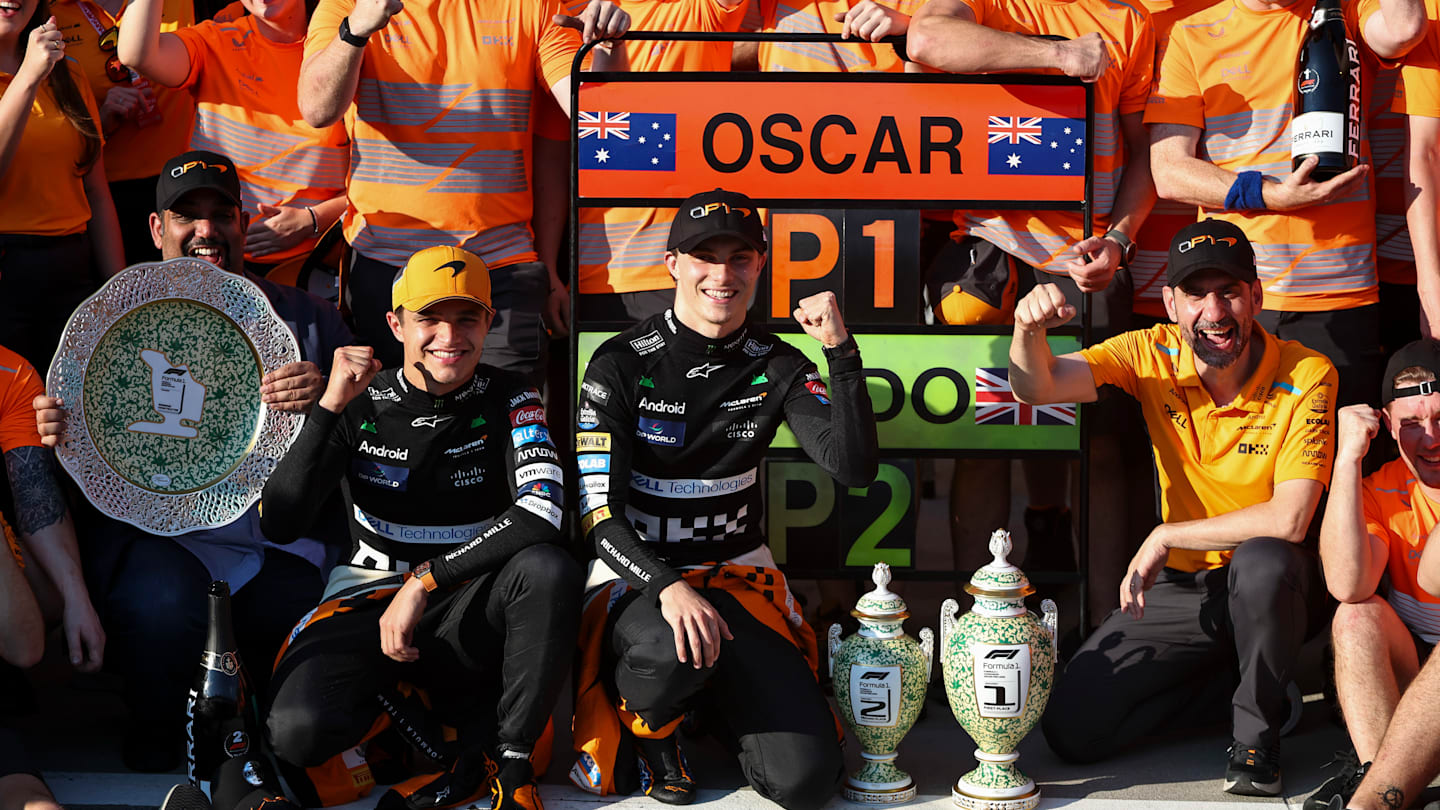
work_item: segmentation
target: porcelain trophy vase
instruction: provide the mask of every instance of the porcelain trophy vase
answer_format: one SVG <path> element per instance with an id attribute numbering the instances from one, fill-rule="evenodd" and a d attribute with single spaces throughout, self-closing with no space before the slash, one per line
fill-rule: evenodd
<path id="1" fill-rule="evenodd" d="M 854 733 L 862 749 L 863 766 L 848 777 L 842 792 L 846 799 L 859 804 L 876 805 L 898 804 L 912 800 L 917 793 L 913 778 L 895 765 L 899 742 L 913 726 L 922 707 L 930 678 L 934 636 L 929 628 L 921 629 L 919 642 L 904 633 L 902 626 L 908 614 L 905 602 L 887 588 L 891 578 L 888 564 L 877 562 L 871 575 L 876 587 L 860 598 L 852 615 L 859 620 L 860 629 L 842 643 L 840 625 L 831 625 L 828 636 L 830 671 L 841 716 Z"/>
<path id="2" fill-rule="evenodd" d="M 1043 600 L 1043 619 L 1027 611 L 1022 600 L 1034 591 L 1024 573 L 1006 560 L 1013 547 L 1008 531 L 994 531 L 988 547 L 995 559 L 977 572 L 964 590 L 975 598 L 971 612 L 960 617 L 957 601 L 948 598 L 941 607 L 941 660 L 947 697 L 955 717 L 978 746 L 974 754 L 978 767 L 961 777 L 951 791 L 956 805 L 973 810 L 1030 810 L 1038 805 L 1040 795 L 1035 783 L 1016 768 L 1016 748 L 1023 737 L 1038 723 L 1051 693 L 1054 672 L 1057 611 L 1053 600 Z"/>

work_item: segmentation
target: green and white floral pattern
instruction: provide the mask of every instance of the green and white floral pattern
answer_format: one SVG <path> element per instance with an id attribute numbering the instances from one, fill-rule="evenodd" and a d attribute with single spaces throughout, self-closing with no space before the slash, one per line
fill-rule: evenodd
<path id="1" fill-rule="evenodd" d="M 72 315 L 46 382 L 48 394 L 64 399 L 68 407 L 65 439 L 56 450 L 60 461 L 93 503 L 107 514 L 157 534 L 170 535 L 223 525 L 239 517 L 257 500 L 264 482 L 302 427 L 303 416 L 269 410 L 260 402 L 260 379 L 267 372 L 299 359 L 298 344 L 259 288 L 245 278 L 184 257 L 163 263 L 135 265 L 110 280 Z M 168 363 L 185 368 L 203 390 L 204 404 L 198 418 L 182 422 L 190 438 L 131 429 L 138 424 L 159 422 L 149 366 L 140 354 L 147 350 L 160 353 Z"/>

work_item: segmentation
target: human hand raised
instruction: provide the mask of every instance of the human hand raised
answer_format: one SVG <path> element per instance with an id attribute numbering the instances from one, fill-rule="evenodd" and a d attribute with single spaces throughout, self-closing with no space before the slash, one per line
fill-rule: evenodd
<path id="1" fill-rule="evenodd" d="M 1027 331 L 1047 331 L 1062 325 L 1076 316 L 1076 308 L 1068 303 L 1063 293 L 1058 286 L 1052 283 L 1036 284 L 1028 294 L 1017 303 L 1015 314 L 1015 325 L 1017 329 Z"/>
<path id="2" fill-rule="evenodd" d="M 364 391 L 382 367 L 382 362 L 374 357 L 374 348 L 367 346 L 357 345 L 337 348 L 334 354 L 329 381 L 325 392 L 319 400 L 320 406 L 334 413 L 341 413 L 349 402 Z"/>

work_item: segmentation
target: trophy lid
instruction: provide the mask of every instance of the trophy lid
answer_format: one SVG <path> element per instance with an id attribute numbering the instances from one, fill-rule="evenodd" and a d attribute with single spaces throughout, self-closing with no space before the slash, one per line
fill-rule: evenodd
<path id="1" fill-rule="evenodd" d="M 965 589 L 969 594 L 1004 599 L 1018 599 L 1035 592 L 1024 573 L 1008 561 L 1007 557 L 1014 547 L 1009 531 L 997 529 L 990 538 L 989 549 L 995 559 L 977 571 Z"/>
<path id="2" fill-rule="evenodd" d="M 857 618 L 866 619 L 889 620 L 908 618 L 907 606 L 903 599 L 887 588 L 892 576 L 887 563 L 876 563 L 872 572 L 872 580 L 877 587 L 860 597 L 852 614 Z"/>

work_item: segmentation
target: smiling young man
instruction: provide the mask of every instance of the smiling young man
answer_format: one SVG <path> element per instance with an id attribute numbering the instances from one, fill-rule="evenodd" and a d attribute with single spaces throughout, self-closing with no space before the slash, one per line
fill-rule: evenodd
<path id="1" fill-rule="evenodd" d="M 1075 762 L 1099 761 L 1153 734 L 1210 720 L 1226 701 L 1231 708 L 1233 742 L 1226 772 L 1226 791 L 1250 795 L 1276 795 L 1281 789 L 1277 743 L 1289 709 L 1286 693 L 1300 645 L 1323 625 L 1323 586 L 1315 553 L 1300 545 L 1330 473 L 1336 374 L 1327 358 L 1292 341 L 1276 340 L 1254 320 L 1262 304 L 1253 251 L 1243 231 L 1229 222 L 1207 220 L 1182 228 L 1172 245 L 1163 299 L 1172 323 L 1125 333 L 1080 352 L 1054 357 L 1045 333 L 1075 317 L 1075 310 L 1052 284 L 1038 286 L 1018 304 L 1010 357 L 1010 379 L 1018 399 L 1031 404 L 1095 401 L 1099 385 L 1115 385 L 1141 402 L 1159 472 L 1164 522 L 1150 534 L 1132 560 L 1120 585 L 1120 608 L 1081 646 L 1059 679 L 1044 718 L 1045 737 L 1058 755 Z M 1239 683 L 1215 676 L 1239 665 Z"/>
<path id="2" fill-rule="evenodd" d="M 382 371 L 371 346 L 338 349 L 329 385 L 296 441 L 266 484 L 262 502 L 266 535 L 283 542 L 306 528 L 325 494 L 341 487 L 349 515 L 351 545 L 347 559 L 332 572 L 323 601 L 292 634 L 276 666 L 268 728 L 277 757 L 296 768 L 317 768 L 341 756 L 374 734 L 384 713 L 433 771 L 390 789 L 379 808 L 447 807 L 473 800 L 487 788 L 494 808 L 540 807 L 529 758 L 546 726 L 573 654 L 580 590 L 579 568 L 556 543 L 562 516 L 562 476 L 538 392 L 515 374 L 480 364 L 482 346 L 493 315 L 489 272 L 480 257 L 454 247 L 432 247 L 412 256 L 393 285 L 389 328 L 403 347 L 403 366 Z M 457 729 L 458 740 L 423 734 L 417 712 Z M 431 714 L 396 689 L 400 681 L 428 690 Z M 318 796 L 301 796 L 312 807 Z"/>
<path id="3" fill-rule="evenodd" d="M 693 196 L 681 203 L 669 233 L 665 263 L 675 282 L 674 307 L 605 342 L 590 360 L 582 386 L 576 435 L 583 530 L 597 552 L 588 581 L 574 737 L 582 756 L 571 777 L 580 787 L 599 793 L 633 791 L 632 737 L 639 750 L 639 782 L 650 796 L 670 804 L 694 801 L 695 784 L 677 747 L 676 728 L 703 689 L 715 706 L 721 732 L 735 743 L 746 778 L 759 794 L 788 808 L 820 807 L 838 786 L 842 763 L 835 722 L 814 675 L 815 643 L 765 542 L 759 464 L 783 420 L 812 459 L 845 486 L 864 486 L 874 479 L 878 440 L 857 344 L 843 324 L 833 292 L 802 298 L 793 315 L 806 333 L 823 345 L 830 372 L 830 389 L 801 351 L 750 324 L 747 313 L 765 258 L 764 228 L 755 205 L 743 195 L 718 189 Z"/>
<path id="4" fill-rule="evenodd" d="M 1341 758 L 1341 769 L 1304 803 L 1307 810 L 1327 807 L 1334 797 L 1349 801 L 1384 743 L 1393 745 L 1389 729 L 1399 715 L 1396 710 L 1440 636 L 1440 597 L 1431 594 L 1440 584 L 1427 579 L 1424 561 L 1440 561 L 1427 547 L 1429 535 L 1440 520 L 1440 349 L 1440 342 L 1421 340 L 1405 345 L 1390 358 L 1384 377 L 1380 411 L 1359 403 L 1338 411 L 1336 463 L 1319 544 L 1328 589 L 1340 603 L 1332 622 L 1336 687 L 1353 748 Z M 1383 429 L 1395 439 L 1401 455 L 1362 480 L 1361 463 L 1374 437 Z M 1382 576 L 1388 574 L 1388 586 L 1381 590 Z M 1380 781 L 1394 785 L 1394 777 Z"/>
<path id="5" fill-rule="evenodd" d="M 317 599 L 323 586 L 324 546 L 311 535 L 280 550 L 262 534 L 258 509 L 253 507 L 237 520 L 222 527 L 163 537 L 97 514 L 77 527 L 86 579 L 108 636 L 107 656 L 121 673 L 131 718 L 123 749 L 124 764 L 136 771 L 161 772 L 174 769 L 181 760 L 185 696 L 194 673 L 195 651 L 203 644 L 208 610 L 204 584 L 213 579 L 227 579 L 232 589 L 240 651 L 260 685 L 287 631 Z M 275 369 L 262 378 L 262 400 L 272 409 L 307 413 L 321 394 L 333 351 L 353 341 L 335 307 L 301 290 L 246 273 L 242 264 L 248 220 L 241 207 L 241 188 L 232 162 L 220 154 L 193 150 L 167 160 L 156 188 L 155 212 L 150 215 L 151 234 L 164 259 L 195 258 L 246 278 L 259 287 L 296 339 L 302 360 Z M 39 431 L 51 448 L 62 439 L 65 428 L 64 403 L 44 395 L 33 400 Z"/>

